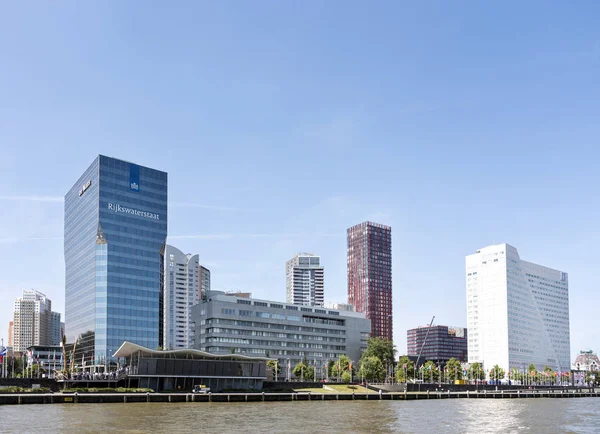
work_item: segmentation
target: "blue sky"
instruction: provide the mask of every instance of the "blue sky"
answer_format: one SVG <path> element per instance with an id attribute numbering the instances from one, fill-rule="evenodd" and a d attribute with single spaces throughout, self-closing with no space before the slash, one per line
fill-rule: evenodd
<path id="1" fill-rule="evenodd" d="M 434 314 L 437 324 L 466 325 L 464 257 L 489 244 L 507 242 L 517 247 L 523 259 L 569 272 L 572 356 L 580 349 L 600 349 L 600 331 L 593 326 L 598 304 L 599 186 L 600 88 L 600 4 L 594 1 L 458 2 L 243 1 L 231 2 L 62 2 L 4 4 L 0 26 L 0 336 L 6 337 L 13 301 L 24 288 L 37 288 L 52 298 L 54 309 L 64 313 L 63 196 L 99 152 L 169 172 L 169 243 L 195 254 L 211 269 L 214 289 L 251 291 L 256 298 L 285 299 L 285 261 L 301 250 L 319 254 L 326 269 L 326 300 L 346 300 L 346 228 L 367 219 L 393 226 L 394 335 L 400 354 L 406 351 L 406 328 L 427 324 Z"/>

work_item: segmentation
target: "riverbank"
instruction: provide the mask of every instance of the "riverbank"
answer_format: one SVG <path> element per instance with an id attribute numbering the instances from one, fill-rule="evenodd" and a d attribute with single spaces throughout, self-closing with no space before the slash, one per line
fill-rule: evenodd
<path id="1" fill-rule="evenodd" d="M 560 399 L 573 398 L 600 397 L 600 392 L 589 392 L 561 390 L 553 391 L 517 390 L 519 391 L 431 392 L 382 393 L 377 394 L 365 393 L 317 393 L 309 392 L 287 393 L 219 393 L 198 394 L 186 393 L 52 393 L 0 394 L 0 405 L 49 404 L 81 404 L 104 403 L 129 403 L 152 402 L 168 403 L 219 402 L 258 402 L 281 401 L 337 401 L 368 400 L 415 400 L 438 399 L 508 399 L 555 398 Z"/>

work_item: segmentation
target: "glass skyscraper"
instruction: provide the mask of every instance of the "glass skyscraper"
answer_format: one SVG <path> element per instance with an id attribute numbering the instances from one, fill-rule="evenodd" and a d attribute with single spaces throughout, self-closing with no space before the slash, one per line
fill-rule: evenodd
<path id="1" fill-rule="evenodd" d="M 94 161 L 65 196 L 65 226 L 64 243 L 66 274 L 65 320 L 67 341 L 73 344 L 77 339 L 76 364 L 83 358 L 89 362 L 103 363 L 125 340 L 151 348 L 158 348 L 163 297 L 163 256 L 167 234 L 167 173 L 100 155 Z"/>

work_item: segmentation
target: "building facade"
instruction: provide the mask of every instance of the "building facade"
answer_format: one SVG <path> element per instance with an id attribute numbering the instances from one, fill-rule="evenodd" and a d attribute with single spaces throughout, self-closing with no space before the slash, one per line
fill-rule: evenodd
<path id="1" fill-rule="evenodd" d="M 462 362 L 467 362 L 468 358 L 468 352 L 467 329 L 459 327 L 451 327 L 440 325 L 430 327 L 428 326 L 414 328 L 407 331 L 407 355 L 410 357 L 419 357 L 419 364 L 422 364 L 429 360 L 436 362 L 437 364 L 444 365 L 449 359 L 454 358 Z"/>
<path id="2" fill-rule="evenodd" d="M 51 312 L 51 325 L 50 338 L 49 345 L 60 345 L 62 338 L 63 333 L 64 335 L 64 324 L 61 320 L 61 314 L 57 312 Z"/>
<path id="3" fill-rule="evenodd" d="M 10 321 L 9 323 L 8 334 L 8 347 L 13 347 L 13 331 L 14 321 Z"/>
<path id="4" fill-rule="evenodd" d="M 286 378 L 290 375 L 288 371 L 305 358 L 310 365 L 315 367 L 317 379 L 325 378 L 327 361 L 336 359 L 344 354 L 357 362 L 366 347 L 371 328 L 370 321 L 362 314 L 354 312 L 340 311 L 232 296 L 221 292 L 212 291 L 204 301 L 192 308 L 192 315 L 195 325 L 195 348 L 215 354 L 240 354 L 252 356 L 263 356 L 277 359 L 282 369 L 281 374 Z"/>
<path id="5" fill-rule="evenodd" d="M 35 345 L 49 345 L 51 338 L 52 317 L 51 302 L 43 293 L 33 290 L 24 290 L 21 297 L 16 300 L 14 304 L 13 331 L 12 339 L 14 351 L 24 352 L 28 347 Z"/>
<path id="6" fill-rule="evenodd" d="M 466 257 L 466 270 L 468 349 L 469 363 L 479 362 L 484 364 L 484 370 L 489 371 L 496 363 L 507 372 L 513 368 L 525 371 L 532 362 L 540 371 L 547 365 L 559 373 L 570 370 L 569 298 L 568 273 L 521 260 L 516 248 L 507 244 L 485 247 Z"/>
<path id="7" fill-rule="evenodd" d="M 203 299 L 203 294 L 208 293 L 211 289 L 211 277 L 210 270 L 200 264 L 199 269 L 199 291 L 198 298 L 199 300 Z"/>
<path id="8" fill-rule="evenodd" d="M 159 342 L 163 287 L 163 257 L 167 233 L 167 173 L 100 155 L 81 176 L 65 196 L 65 224 L 64 245 L 66 272 L 65 308 L 66 336 L 68 342 L 77 342 L 76 358 L 91 355 L 97 363 L 113 353 L 125 340 L 156 349 Z"/>
<path id="9" fill-rule="evenodd" d="M 193 326 L 191 316 L 191 307 L 199 302 L 199 272 L 198 255 L 185 254 L 175 247 L 167 245 L 165 250 L 164 271 L 163 333 L 163 338 L 160 346 L 166 350 L 170 350 L 182 348 L 191 348 L 193 344 Z"/>
<path id="10" fill-rule="evenodd" d="M 582 349 L 577 356 L 571 367 L 573 371 L 581 371 L 585 372 L 590 371 L 596 371 L 600 370 L 600 360 L 597 355 L 591 350 L 583 351 Z"/>
<path id="11" fill-rule="evenodd" d="M 320 264 L 320 257 L 309 253 L 299 253 L 286 262 L 286 281 L 287 303 L 308 306 L 324 306 L 324 268 Z"/>
<path id="12" fill-rule="evenodd" d="M 382 337 L 389 340 L 393 340 L 392 283 L 392 261 L 391 238 L 391 227 L 371 222 L 365 222 L 347 229 L 348 303 L 354 305 L 357 312 L 364 312 L 367 318 L 371 320 L 373 337 Z"/>

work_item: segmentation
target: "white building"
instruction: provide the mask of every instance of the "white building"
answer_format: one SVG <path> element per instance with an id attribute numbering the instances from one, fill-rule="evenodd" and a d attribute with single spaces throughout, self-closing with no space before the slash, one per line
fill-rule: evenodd
<path id="1" fill-rule="evenodd" d="M 570 353 L 568 275 L 564 272 L 521 260 L 517 249 L 507 244 L 484 247 L 466 258 L 467 321 L 468 327 L 468 363 L 481 362 L 487 373 L 496 363 L 507 372 L 513 368 L 523 371 L 532 363 L 541 371 L 546 365 L 559 372 L 570 370 Z"/>
<path id="2" fill-rule="evenodd" d="M 24 290 L 21 297 L 16 300 L 14 305 L 13 334 L 12 339 L 14 351 L 24 351 L 29 347 L 35 345 L 50 345 L 52 338 L 51 334 L 53 326 L 53 319 L 55 315 L 59 315 L 59 327 L 60 325 L 60 314 L 53 313 L 51 310 L 51 302 L 43 293 L 33 290 Z"/>
<path id="3" fill-rule="evenodd" d="M 312 254 L 304 253 L 299 253 L 291 259 L 286 262 L 286 287 L 287 295 L 286 299 L 287 303 L 298 305 L 313 306 L 324 306 L 324 269 L 320 264 L 320 257 Z"/>
<path id="4" fill-rule="evenodd" d="M 175 247 L 167 245 L 165 250 L 164 269 L 163 323 L 162 344 L 163 348 L 170 350 L 181 348 L 190 348 L 193 344 L 193 325 L 191 317 L 191 307 L 199 302 L 200 298 L 199 289 L 200 288 L 198 255 L 185 254 Z"/>

